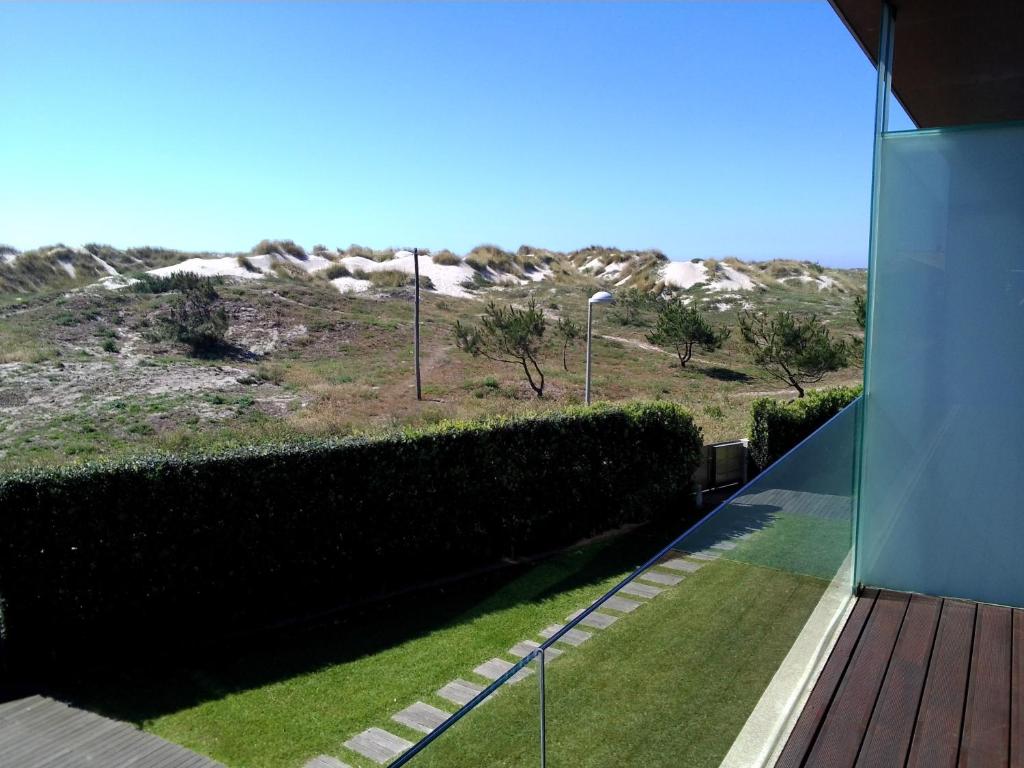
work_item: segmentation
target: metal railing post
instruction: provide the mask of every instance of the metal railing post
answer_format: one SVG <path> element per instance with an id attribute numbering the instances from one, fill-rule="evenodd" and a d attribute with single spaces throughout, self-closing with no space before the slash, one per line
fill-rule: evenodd
<path id="1" fill-rule="evenodd" d="M 546 768 L 546 684 L 545 677 L 546 659 L 544 647 L 541 647 L 539 656 L 540 662 L 539 677 L 539 696 L 540 718 L 540 764 L 541 768 Z"/>

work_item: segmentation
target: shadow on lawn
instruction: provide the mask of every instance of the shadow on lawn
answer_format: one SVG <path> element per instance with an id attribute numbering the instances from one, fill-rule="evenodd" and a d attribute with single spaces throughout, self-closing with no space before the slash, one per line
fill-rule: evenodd
<path id="1" fill-rule="evenodd" d="M 601 582 L 617 574 L 631 571 L 679 534 L 678 522 L 671 531 L 652 523 L 606 541 L 578 546 L 537 563 L 514 565 L 482 576 L 478 575 L 453 584 L 420 591 L 347 612 L 312 627 L 269 632 L 246 639 L 244 647 L 218 647 L 184 657 L 156 656 L 145 661 L 105 664 L 92 669 L 61 673 L 61 682 L 44 685 L 44 692 L 62 700 L 137 724 L 208 701 L 384 651 L 437 630 L 468 622 L 484 615 Z M 536 583 L 524 578 L 535 569 L 550 569 L 552 577 Z"/>

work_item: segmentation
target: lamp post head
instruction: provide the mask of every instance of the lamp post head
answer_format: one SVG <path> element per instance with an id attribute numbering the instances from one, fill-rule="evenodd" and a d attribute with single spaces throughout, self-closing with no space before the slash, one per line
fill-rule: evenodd
<path id="1" fill-rule="evenodd" d="M 589 298 L 588 304 L 606 304 L 615 302 L 612 294 L 606 291 L 599 291 Z"/>

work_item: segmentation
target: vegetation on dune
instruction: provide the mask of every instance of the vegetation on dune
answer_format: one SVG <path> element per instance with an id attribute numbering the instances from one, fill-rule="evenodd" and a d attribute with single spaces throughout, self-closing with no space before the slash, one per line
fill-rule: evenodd
<path id="1" fill-rule="evenodd" d="M 300 260 L 307 260 L 308 256 L 304 248 L 290 240 L 270 240 L 264 239 L 252 248 L 251 253 L 257 255 L 286 254 Z"/>
<path id="2" fill-rule="evenodd" d="M 462 260 L 455 254 L 448 250 L 442 250 L 435 253 L 431 256 L 433 263 L 446 266 L 456 266 L 461 264 Z"/>
<path id="3" fill-rule="evenodd" d="M 181 295 L 172 305 L 168 319 L 170 332 L 175 339 L 188 345 L 194 354 L 213 350 L 224 344 L 228 323 L 227 315 L 219 301 L 220 297 L 211 283 L 198 283 L 184 289 Z"/>
<path id="4" fill-rule="evenodd" d="M 768 376 L 793 387 L 801 398 L 805 396 L 805 385 L 822 381 L 826 373 L 839 370 L 849 364 L 853 346 L 845 339 L 833 339 L 827 326 L 814 315 L 802 318 L 784 310 L 774 314 L 746 311 L 738 318 L 741 334 L 755 365 Z"/>

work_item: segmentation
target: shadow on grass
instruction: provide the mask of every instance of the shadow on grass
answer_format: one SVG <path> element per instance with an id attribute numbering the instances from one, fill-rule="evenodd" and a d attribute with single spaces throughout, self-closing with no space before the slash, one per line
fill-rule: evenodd
<path id="1" fill-rule="evenodd" d="M 755 379 L 746 373 L 719 366 L 713 366 L 702 369 L 703 373 L 710 378 L 720 381 L 749 383 Z"/>
<path id="2" fill-rule="evenodd" d="M 347 612 L 313 627 L 269 632 L 248 639 L 243 647 L 220 647 L 186 657 L 156 656 L 145 661 L 102 664 L 91 669 L 62 672 L 60 681 L 45 684 L 42 691 L 59 699 L 136 724 L 212 700 L 378 653 L 444 628 L 469 622 L 493 612 L 502 611 L 602 581 L 635 568 L 680 533 L 679 523 L 670 531 L 653 523 L 605 541 L 581 545 L 537 563 L 514 565 L 485 575 L 399 597 Z"/>

